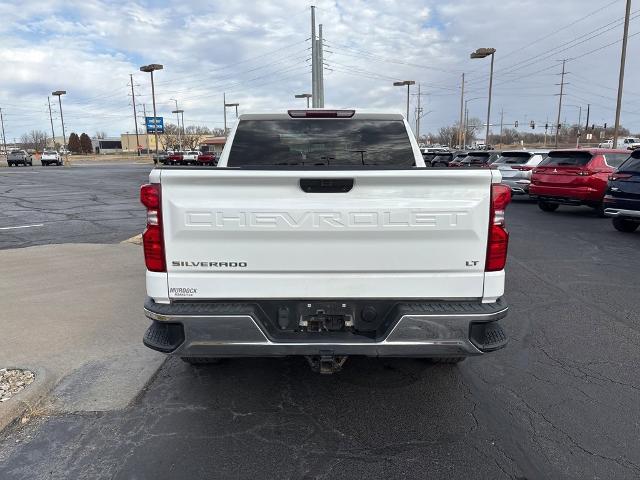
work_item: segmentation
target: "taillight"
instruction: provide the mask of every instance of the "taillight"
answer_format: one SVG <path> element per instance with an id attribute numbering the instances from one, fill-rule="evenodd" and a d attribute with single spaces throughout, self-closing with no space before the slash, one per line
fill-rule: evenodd
<path id="1" fill-rule="evenodd" d="M 146 228 L 142 235 L 145 263 L 148 270 L 156 272 L 165 272 L 166 268 L 162 227 L 161 192 L 159 184 L 144 184 L 140 190 L 140 200 L 147 210 L 147 223 Z"/>
<path id="2" fill-rule="evenodd" d="M 631 178 L 632 176 L 631 174 L 621 173 L 614 173 L 607 178 L 612 181 L 621 180 L 625 180 Z"/>
<path id="3" fill-rule="evenodd" d="M 533 170 L 533 167 L 531 166 L 514 166 L 511 168 L 520 171 L 528 171 Z"/>
<path id="4" fill-rule="evenodd" d="M 485 267 L 485 271 L 499 271 L 504 269 L 506 263 L 509 235 L 505 228 L 505 210 L 511 199 L 511 191 L 509 187 L 501 184 L 492 184 L 491 193 L 490 219 L 488 235 L 487 252 Z"/>
<path id="5" fill-rule="evenodd" d="M 579 176 L 590 176 L 597 173 L 591 170 L 585 169 L 584 170 L 580 170 L 577 174 Z"/>

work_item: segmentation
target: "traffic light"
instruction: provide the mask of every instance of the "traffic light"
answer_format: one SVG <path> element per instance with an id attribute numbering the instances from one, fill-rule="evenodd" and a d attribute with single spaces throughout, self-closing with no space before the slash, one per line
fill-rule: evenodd
<path id="1" fill-rule="evenodd" d="M 595 124 L 592 124 L 591 128 L 592 132 L 595 128 Z"/>
<path id="2" fill-rule="evenodd" d="M 547 122 L 545 125 L 545 130 L 548 130 L 549 126 L 549 125 Z"/>
<path id="3" fill-rule="evenodd" d="M 535 121 L 530 121 L 530 127 L 533 129 L 535 129 Z"/>
<path id="4" fill-rule="evenodd" d="M 514 127 L 517 128 L 518 128 L 518 121 L 516 120 L 514 124 Z"/>
<path id="5" fill-rule="evenodd" d="M 604 128 L 606 131 L 607 127 L 607 123 L 604 123 Z"/>

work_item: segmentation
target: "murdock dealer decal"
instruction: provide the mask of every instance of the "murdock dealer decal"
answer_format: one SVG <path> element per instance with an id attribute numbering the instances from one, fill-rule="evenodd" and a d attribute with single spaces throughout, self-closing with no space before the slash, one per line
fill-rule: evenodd
<path id="1" fill-rule="evenodd" d="M 198 289 L 194 288 L 178 287 L 171 287 L 169 290 L 170 296 L 177 297 L 190 297 L 196 294 Z"/>

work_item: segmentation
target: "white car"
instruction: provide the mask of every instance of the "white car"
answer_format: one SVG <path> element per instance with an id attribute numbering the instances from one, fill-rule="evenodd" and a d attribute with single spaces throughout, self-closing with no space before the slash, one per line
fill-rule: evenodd
<path id="1" fill-rule="evenodd" d="M 616 148 L 621 149 L 634 150 L 640 148 L 640 139 L 633 137 L 626 137 L 622 139 L 618 139 Z M 609 149 L 613 148 L 613 141 L 614 140 L 610 139 L 603 142 L 599 143 L 598 147 L 601 148 L 609 148 Z"/>
<path id="2" fill-rule="evenodd" d="M 44 151 L 41 156 L 41 162 L 42 166 L 45 166 L 53 164 L 60 166 L 62 165 L 62 160 L 61 156 L 58 152 L 54 151 Z"/>
<path id="3" fill-rule="evenodd" d="M 187 168 L 154 169 L 141 191 L 141 200 L 147 209 L 147 225 L 143 238 L 146 272 L 145 316 L 152 322 L 142 340 L 147 347 L 179 357 L 190 364 L 213 363 L 223 357 L 262 357 L 305 356 L 313 369 L 325 374 L 338 371 L 349 355 L 380 357 L 418 357 L 451 364 L 505 347 L 507 339 L 499 321 L 507 315 L 504 292 L 508 234 L 505 228 L 505 209 L 510 200 L 510 189 L 501 183 L 498 169 L 425 169 L 417 142 L 402 115 L 314 109 L 272 114 L 242 115 L 231 134 L 216 167 L 195 172 Z"/>
<path id="4" fill-rule="evenodd" d="M 182 160 L 182 164 L 195 164 L 197 163 L 198 155 L 201 153 L 197 151 L 187 151 L 183 153 Z"/>

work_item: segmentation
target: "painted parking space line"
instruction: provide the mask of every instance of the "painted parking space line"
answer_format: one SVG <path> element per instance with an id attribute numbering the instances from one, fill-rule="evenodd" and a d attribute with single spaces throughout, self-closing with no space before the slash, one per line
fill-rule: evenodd
<path id="1" fill-rule="evenodd" d="M 0 230 L 4 230 L 21 229 L 28 228 L 41 227 L 45 224 L 34 224 L 30 225 L 15 226 L 9 227 L 0 227 Z"/>

